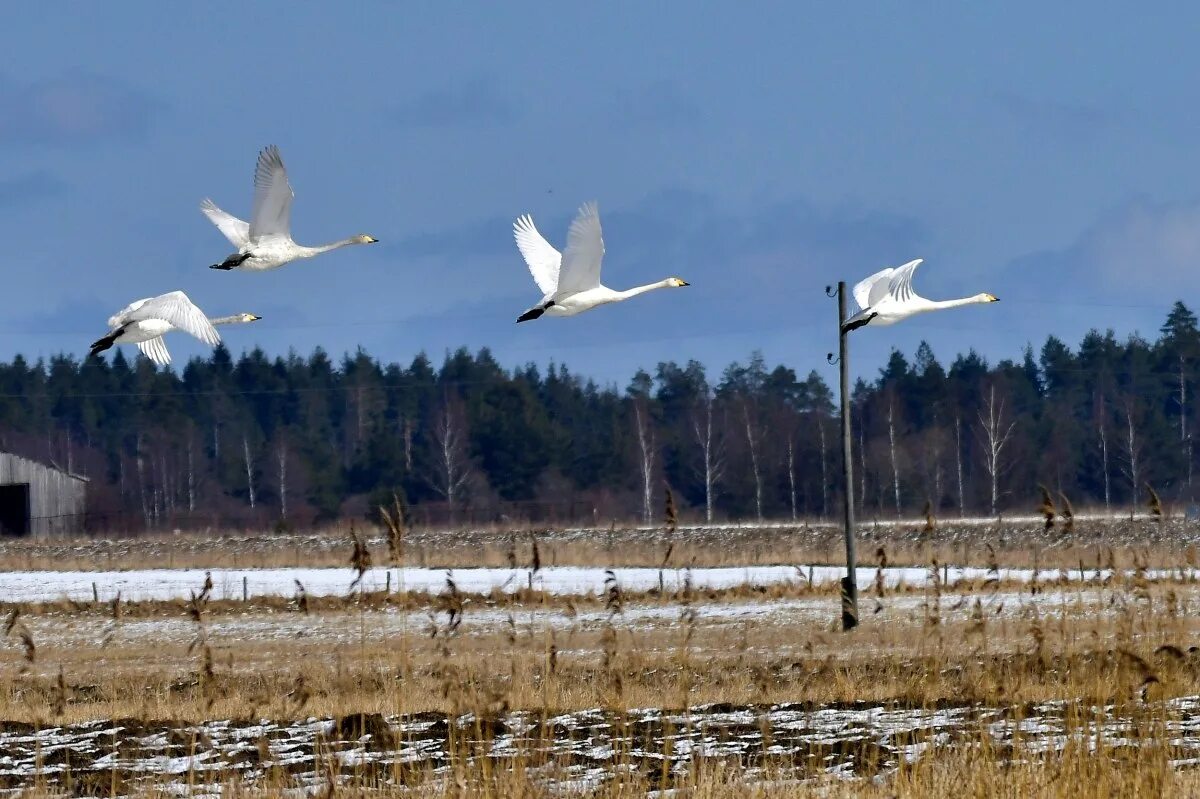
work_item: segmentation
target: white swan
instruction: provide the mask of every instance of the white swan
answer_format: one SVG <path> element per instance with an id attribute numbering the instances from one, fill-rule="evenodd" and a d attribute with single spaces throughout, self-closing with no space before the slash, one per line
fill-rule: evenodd
<path id="1" fill-rule="evenodd" d="M 931 311 L 968 305 L 997 302 L 998 298 L 991 294 L 983 293 L 960 299 L 941 301 L 931 301 L 916 294 L 911 285 L 913 274 L 923 259 L 917 259 L 895 268 L 886 268 L 853 286 L 852 293 L 861 310 L 845 321 L 842 330 L 846 332 L 865 326 L 882 326 L 891 325 L 915 315 Z"/>
<path id="2" fill-rule="evenodd" d="M 290 235 L 290 211 L 294 195 L 278 148 L 272 144 L 259 153 L 254 180 L 255 189 L 252 216 L 249 223 L 235 217 L 222 210 L 210 199 L 202 200 L 201 210 L 238 250 L 221 263 L 212 265 L 213 269 L 261 271 L 276 268 L 294 260 L 312 257 L 344 246 L 378 242 L 374 237 L 362 234 L 321 246 L 308 247 L 297 244 Z"/>
<path id="3" fill-rule="evenodd" d="M 600 284 L 601 263 L 604 252 L 601 227 L 596 203 L 590 202 L 583 205 L 569 228 L 565 252 L 561 254 L 540 235 L 528 214 L 520 217 L 514 222 L 514 239 L 538 287 L 545 294 L 539 303 L 518 317 L 517 322 L 532 320 L 546 314 L 552 316 L 572 316 L 604 304 L 621 301 L 655 289 L 689 286 L 687 282 L 677 277 L 670 277 L 658 282 L 618 292 Z"/>
<path id="4" fill-rule="evenodd" d="M 162 337 L 160 336 L 138 344 L 139 349 L 153 361 L 161 366 L 169 365 L 171 359 Z M 261 320 L 261 316 L 248 313 L 241 313 L 229 316 L 209 318 L 209 323 L 215 327 L 234 324 L 243 324 Z"/>
<path id="5" fill-rule="evenodd" d="M 171 359 L 162 337 L 173 330 L 182 330 L 213 346 L 221 342 L 215 326 L 256 321 L 262 317 L 246 313 L 210 319 L 180 290 L 155 297 L 137 300 L 108 319 L 109 333 L 91 345 L 90 355 L 95 355 L 121 343 L 134 343 L 150 360 L 162 366 L 169 364 Z"/>

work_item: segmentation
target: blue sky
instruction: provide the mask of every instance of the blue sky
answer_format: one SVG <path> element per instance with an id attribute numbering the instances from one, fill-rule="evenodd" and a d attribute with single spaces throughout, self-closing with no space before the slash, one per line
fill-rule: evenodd
<path id="1" fill-rule="evenodd" d="M 934 300 L 990 291 L 1004 302 L 919 318 L 897 327 L 862 331 L 855 341 L 855 371 L 872 375 L 895 345 L 910 354 L 923 337 L 943 359 L 972 346 L 992 358 L 1012 356 L 1053 332 L 1072 344 L 1093 325 L 1153 335 L 1175 298 L 1191 302 L 1200 286 L 1200 53 L 1194 45 L 1200 7 L 1127 11 L 1100 4 L 775 4 L 354 3 L 126 3 L 73 5 L 52 14 L 26 3 L 8 9 L 0 81 L 0 230 L 6 244 L 0 300 L 0 356 L 85 353 L 109 314 L 137 297 L 183 288 L 210 314 L 256 311 L 264 321 L 225 332 L 230 348 L 366 350 L 388 360 L 487 345 L 505 363 L 563 361 L 578 372 L 623 385 L 636 367 L 695 357 L 717 369 L 760 348 L 769 360 L 834 376 L 823 355 L 835 346 L 835 309 L 822 287 L 923 256 L 916 288 Z M 606 238 L 605 283 L 618 289 L 678 274 L 694 284 L 575 317 L 515 325 L 514 318 L 539 297 L 510 238 L 513 217 L 530 211 L 549 241 L 561 246 L 573 211 L 588 198 L 600 203 Z M 255 153 L 268 142 L 280 145 L 296 192 L 292 228 L 301 243 L 319 243 L 366 231 L 382 241 L 260 275 L 210 271 L 230 248 L 196 208 L 205 195 L 238 216 L 248 214 Z M 170 343 L 178 361 L 202 350 L 181 336 Z"/>

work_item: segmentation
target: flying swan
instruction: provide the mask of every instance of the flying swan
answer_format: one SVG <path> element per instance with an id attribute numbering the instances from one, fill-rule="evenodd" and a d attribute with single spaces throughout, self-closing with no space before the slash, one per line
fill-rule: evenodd
<path id="1" fill-rule="evenodd" d="M 967 305 L 997 302 L 998 298 L 986 292 L 966 298 L 942 301 L 931 301 L 916 294 L 911 285 L 913 274 L 924 259 L 917 259 L 895 268 L 886 268 L 856 284 L 852 291 L 854 298 L 861 310 L 845 321 L 841 332 L 847 332 L 865 326 L 888 326 L 921 313 Z"/>
<path id="2" fill-rule="evenodd" d="M 658 282 L 618 292 L 600 284 L 601 263 L 604 251 L 598 208 L 594 201 L 583 205 L 568 229 L 566 252 L 561 254 L 541 236 L 529 215 L 520 216 L 514 223 L 514 239 L 543 297 L 539 303 L 518 317 L 517 323 L 535 319 L 545 314 L 552 316 L 572 316 L 605 304 L 621 301 L 655 289 L 689 286 L 687 282 L 677 277 L 670 277 Z"/>
<path id="3" fill-rule="evenodd" d="M 294 195 L 278 148 L 272 144 L 261 151 L 258 158 L 254 180 L 255 189 L 251 221 L 247 223 L 222 210 L 210 199 L 203 199 L 200 209 L 238 250 L 220 263 L 211 265 L 213 269 L 259 271 L 273 269 L 297 259 L 308 258 L 349 245 L 375 243 L 375 237 L 362 234 L 321 246 L 309 247 L 297 244 L 290 235 L 290 211 Z"/>
<path id="4" fill-rule="evenodd" d="M 247 313 L 210 319 L 181 291 L 175 291 L 156 297 L 137 300 L 108 319 L 109 333 L 91 345 L 90 355 L 95 355 L 121 343 L 134 343 L 143 354 L 160 366 L 168 365 L 171 359 L 162 337 L 173 330 L 181 330 L 214 347 L 221 342 L 215 326 L 253 322 L 262 317 Z"/>

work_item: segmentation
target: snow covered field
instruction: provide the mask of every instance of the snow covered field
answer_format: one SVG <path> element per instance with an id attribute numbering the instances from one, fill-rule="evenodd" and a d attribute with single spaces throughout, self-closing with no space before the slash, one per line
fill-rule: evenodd
<path id="1" fill-rule="evenodd" d="M 363 628 L 343 613 L 325 612 L 312 614 L 255 612 L 215 615 L 206 623 L 209 638 L 224 645 L 257 642 L 289 642 L 303 639 L 311 645 L 381 643 L 407 632 L 429 629 L 428 609 L 405 610 L 393 609 L 367 611 Z M 596 631 L 607 625 L 641 635 L 680 629 L 680 604 L 627 603 L 620 615 L 612 616 L 605 609 L 568 611 L 553 605 L 525 607 L 515 616 L 522 631 Z M 710 628 L 730 628 L 751 624 L 783 628 L 806 623 L 824 626 L 837 617 L 841 606 L 834 595 L 759 601 L 699 602 L 691 607 L 694 625 Z M 1035 596 L 1005 590 L 989 596 L 988 607 L 992 619 L 1015 619 L 1033 607 L 1046 619 L 1057 618 L 1065 612 L 1078 613 L 1085 609 L 1101 619 L 1115 613 L 1102 591 L 1067 591 L 1045 590 Z M 127 646 L 187 646 L 196 636 L 195 622 L 181 615 L 122 619 L 116 640 Z M 48 615 L 24 619 L 40 645 L 84 648 L 94 646 L 103 632 L 92 617 L 63 618 Z M 889 597 L 881 604 L 870 598 L 863 604 L 872 625 L 910 623 L 914 614 L 923 614 L 926 598 L 919 593 Z M 461 635 L 481 637 L 503 634 L 508 629 L 512 612 L 504 608 L 467 605 L 459 631 Z M 942 618 L 946 623 L 968 620 L 972 608 L 964 594 L 943 594 Z M 803 640 L 789 638 L 776 642 L 770 650 L 776 654 L 795 654 L 803 649 Z"/>
<path id="2" fill-rule="evenodd" d="M 318 795 L 336 785 L 387 783 L 397 763 L 426 766 L 430 789 L 453 777 L 451 757 L 493 761 L 498 767 L 514 757 L 554 761 L 554 769 L 529 768 L 527 773 L 551 795 L 590 795 L 625 767 L 684 777 L 702 759 L 734 761 L 748 770 L 743 775 L 750 783 L 780 776 L 762 769 L 761 758 L 768 753 L 792 780 L 871 778 L 891 773 L 904 762 L 912 763 L 927 747 L 977 743 L 984 735 L 999 753 L 1020 746 L 1023 753 L 1060 752 L 1067 746 L 1126 747 L 1138 744 L 1129 734 L 1135 722 L 1115 707 L 1104 708 L 1104 717 L 1084 726 L 1067 720 L 1072 705 L 1055 701 L 1028 708 L 963 706 L 915 708 L 867 703 L 817 709 L 798 703 L 769 706 L 695 706 L 684 712 L 645 708 L 618 714 L 596 708 L 540 719 L 537 714 L 514 712 L 497 719 L 493 736 L 477 736 L 473 716 L 453 717 L 430 713 L 401 717 L 366 715 L 343 719 L 313 718 L 291 723 L 219 720 L 197 725 L 164 722 L 100 721 L 46 728 L 11 724 L 0 730 L 0 790 L 21 789 L 36 777 L 51 785 L 138 786 L 152 795 L 220 795 L 219 785 L 232 779 L 253 786 L 285 773 L 297 787 L 283 795 Z M 1200 754 L 1200 700 L 1190 695 L 1170 701 L 1166 732 L 1172 740 L 1172 768 L 1192 766 Z M 455 728 L 456 744 L 447 736 Z"/>
<path id="3" fill-rule="evenodd" d="M 211 574 L 214 599 L 242 599 L 244 587 L 247 596 L 294 596 L 298 580 L 309 595 L 320 596 L 347 594 L 355 573 L 347 568 L 280 568 L 270 569 L 158 569 L 119 571 L 46 571 L 0 572 L 0 602 L 50 602 L 66 598 L 78 601 L 93 600 L 93 588 L 102 601 L 110 600 L 119 592 L 125 601 L 185 599 L 202 588 L 207 574 Z M 607 571 L 600 567 L 546 567 L 531 575 L 528 569 L 489 568 L 445 569 L 410 568 L 398 569 L 373 568 L 364 575 L 363 585 L 367 591 L 384 591 L 391 573 L 391 589 L 436 594 L 445 591 L 449 577 L 464 594 L 486 594 L 495 591 L 510 592 L 528 586 L 561 596 L 597 595 L 604 591 Z M 670 592 L 682 587 L 688 578 L 695 589 L 727 589 L 745 585 L 761 586 L 812 581 L 816 585 L 833 585 L 845 574 L 844 568 L 825 566 L 757 566 L 662 570 L 663 587 Z M 645 591 L 659 586 L 659 569 L 629 567 L 610 570 L 623 591 Z M 927 568 L 906 567 L 884 569 L 885 584 L 893 588 L 902 584 L 911 587 L 925 586 L 931 578 Z M 960 580 L 981 581 L 996 575 L 983 568 L 950 567 L 945 571 L 949 586 Z M 1000 569 L 997 576 L 1003 581 L 1029 582 L 1036 576 L 1031 569 Z M 1036 578 L 1043 581 L 1080 580 L 1080 572 L 1037 571 Z M 858 585 L 863 591 L 874 584 L 877 568 L 858 568 L 856 575 Z M 1090 569 L 1083 577 L 1094 580 L 1098 573 Z"/>

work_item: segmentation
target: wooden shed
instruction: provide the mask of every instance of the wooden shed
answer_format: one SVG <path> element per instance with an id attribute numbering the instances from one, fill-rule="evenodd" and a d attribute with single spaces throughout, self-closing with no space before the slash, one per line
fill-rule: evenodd
<path id="1" fill-rule="evenodd" d="M 79 532 L 83 528 L 85 517 L 87 479 L 16 455 L 0 452 L 0 534 L 14 536 L 28 536 L 42 538 Z"/>

